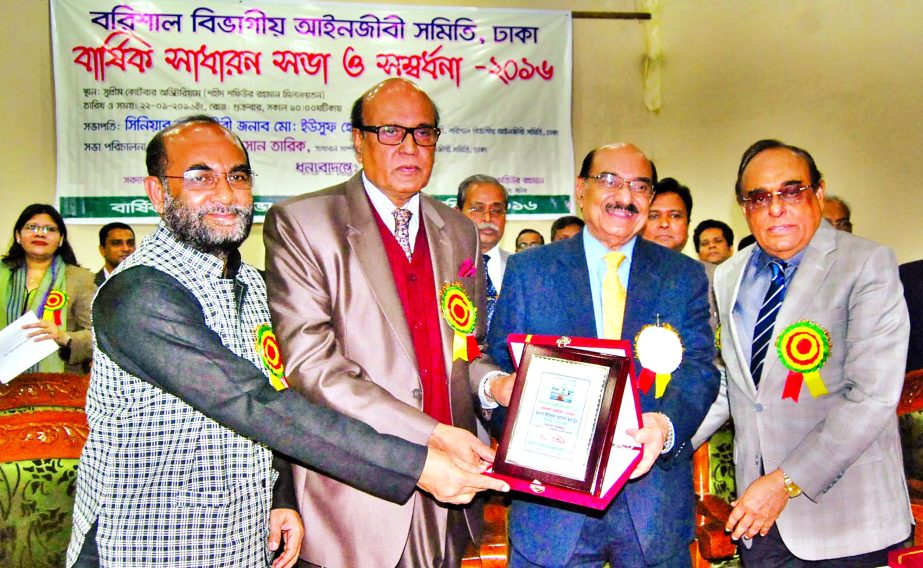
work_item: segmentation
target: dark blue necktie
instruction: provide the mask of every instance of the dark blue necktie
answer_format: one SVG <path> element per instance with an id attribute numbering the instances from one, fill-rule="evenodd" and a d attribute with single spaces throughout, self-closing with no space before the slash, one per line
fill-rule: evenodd
<path id="1" fill-rule="evenodd" d="M 772 260 L 769 265 L 772 271 L 772 275 L 770 285 L 767 291 L 754 329 L 750 367 L 752 377 L 755 385 L 759 385 L 763 365 L 773 332 L 775 320 L 784 298 L 786 289 L 785 280 L 785 274 L 786 262 L 779 260 Z"/>
<path id="2" fill-rule="evenodd" d="M 498 297 L 498 292 L 493 283 L 490 277 L 487 267 L 490 257 L 486 254 L 482 254 L 482 258 L 484 263 L 484 269 L 486 281 L 486 329 L 489 329 Z"/>

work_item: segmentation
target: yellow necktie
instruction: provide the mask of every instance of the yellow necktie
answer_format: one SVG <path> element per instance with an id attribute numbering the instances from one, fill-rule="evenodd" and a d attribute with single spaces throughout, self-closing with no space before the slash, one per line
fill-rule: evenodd
<path id="1" fill-rule="evenodd" d="M 607 268 L 602 287 L 602 303 L 604 330 L 605 339 L 620 339 L 621 336 L 626 298 L 626 291 L 618 276 L 618 268 L 625 259 L 625 255 L 620 252 L 609 252 L 605 257 Z"/>

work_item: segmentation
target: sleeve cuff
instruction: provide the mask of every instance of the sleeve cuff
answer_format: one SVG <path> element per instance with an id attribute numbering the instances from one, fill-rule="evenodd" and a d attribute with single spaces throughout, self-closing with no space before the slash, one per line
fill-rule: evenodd
<path id="1" fill-rule="evenodd" d="M 487 386 L 489 382 L 498 377 L 505 375 L 506 373 L 499 371 L 491 371 L 484 376 L 479 383 L 478 388 L 478 397 L 483 409 L 488 410 L 497 408 L 499 405 L 494 398 L 487 396 Z"/>
<path id="2" fill-rule="evenodd" d="M 675 429 L 673 423 L 667 415 L 660 413 L 666 420 L 669 426 L 669 430 L 664 445 L 661 455 L 669 453 L 673 448 L 675 444 Z"/>

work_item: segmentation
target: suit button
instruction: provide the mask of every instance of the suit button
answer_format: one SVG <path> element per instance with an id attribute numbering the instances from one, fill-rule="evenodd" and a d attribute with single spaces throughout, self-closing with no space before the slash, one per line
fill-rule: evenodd
<path id="1" fill-rule="evenodd" d="M 415 274 L 412 274 L 408 275 L 408 280 L 412 282 L 414 282 L 418 279 L 417 278 Z"/>
<path id="2" fill-rule="evenodd" d="M 413 390 L 411 394 L 414 399 L 419 400 L 422 398 L 422 390 L 418 388 Z"/>
<path id="3" fill-rule="evenodd" d="M 754 411 L 758 413 L 763 411 L 763 405 L 762 405 L 758 403 L 754 405 Z"/>

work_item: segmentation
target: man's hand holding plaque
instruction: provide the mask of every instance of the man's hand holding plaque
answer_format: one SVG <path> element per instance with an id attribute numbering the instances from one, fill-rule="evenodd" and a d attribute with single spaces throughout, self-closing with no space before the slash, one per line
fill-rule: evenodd
<path id="1" fill-rule="evenodd" d="M 661 413 L 642 413 L 643 428 L 629 428 L 626 432 L 639 444 L 643 444 L 644 448 L 642 458 L 629 478 L 633 479 L 638 478 L 648 472 L 662 452 L 669 433 L 669 423 Z M 500 406 L 508 407 L 517 375 L 512 373 L 495 378 L 489 385 L 491 395 Z"/>
<path id="2" fill-rule="evenodd" d="M 635 476 L 648 471 L 662 448 L 666 434 L 656 415 L 641 419 L 635 383 L 631 373 L 631 346 L 627 342 L 592 339 L 533 336 L 510 336 L 510 348 L 517 365 L 517 374 L 495 376 L 485 385 L 487 394 L 509 410 L 493 473 L 510 483 L 513 489 L 599 509 L 606 507 L 640 462 L 642 469 Z"/>
<path id="3" fill-rule="evenodd" d="M 669 422 L 663 414 L 654 412 L 642 413 L 643 428 L 629 428 L 626 433 L 631 436 L 637 442 L 644 445 L 642 458 L 629 478 L 633 479 L 637 478 L 648 472 L 662 452 L 670 430 Z"/>

